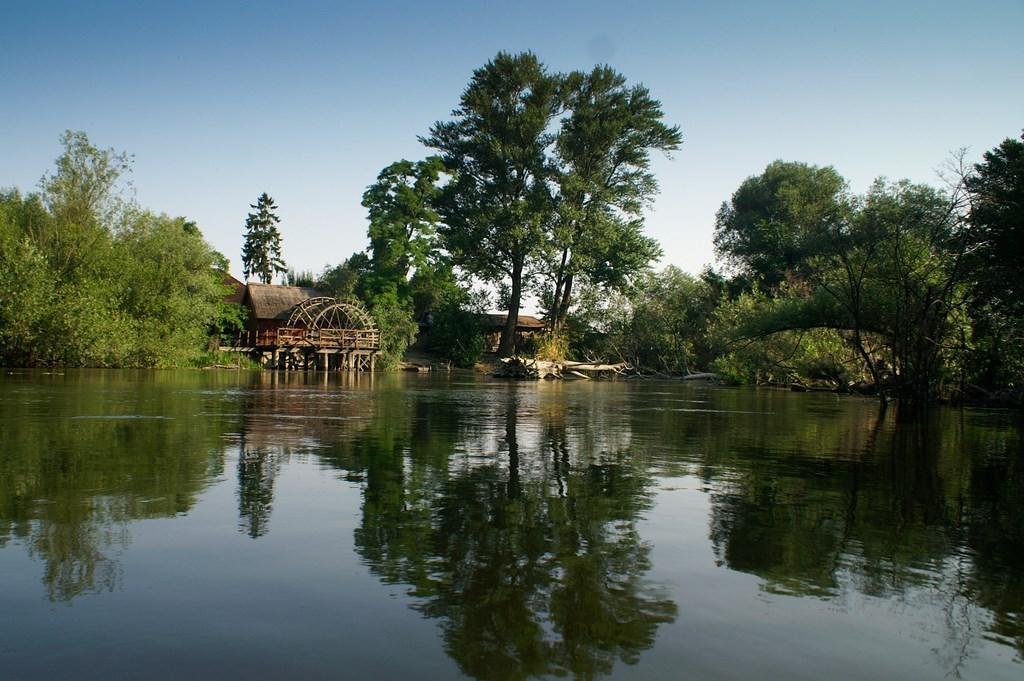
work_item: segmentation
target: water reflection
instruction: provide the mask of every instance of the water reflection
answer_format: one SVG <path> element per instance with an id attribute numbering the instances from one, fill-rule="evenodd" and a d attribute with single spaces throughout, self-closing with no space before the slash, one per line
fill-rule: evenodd
<path id="1" fill-rule="evenodd" d="M 220 437 L 224 425 L 217 419 L 194 421 L 193 417 L 200 409 L 199 395 L 177 393 L 158 382 L 140 382 L 127 375 L 100 374 L 82 383 L 80 374 L 46 380 L 43 387 L 5 384 L 0 416 L 3 450 L 0 459 L 0 548 L 13 539 L 25 545 L 30 555 L 43 563 L 43 583 L 50 601 L 69 601 L 78 595 L 117 590 L 123 577 L 118 557 L 131 542 L 130 522 L 141 519 L 167 517 L 190 511 L 200 493 L 223 468 Z"/>
<path id="2" fill-rule="evenodd" d="M 272 451 L 248 448 L 243 446 L 238 462 L 239 529 L 254 539 L 265 535 L 269 530 L 269 523 L 274 494 L 274 481 L 281 468 L 281 461 Z"/>
<path id="3" fill-rule="evenodd" d="M 237 441 L 237 493 L 240 531 L 255 539 L 268 534 L 274 501 L 276 479 L 293 454 L 306 455 L 317 452 L 338 438 L 349 437 L 363 428 L 374 417 L 373 400 L 369 397 L 375 376 L 362 374 L 316 375 L 314 381 L 303 374 L 264 372 L 247 377 L 246 390 L 235 395 L 233 402 L 221 407 L 238 412 L 238 430 L 228 438 Z"/>
<path id="4" fill-rule="evenodd" d="M 538 675 L 572 675 L 588 678 L 610 671 L 617 660 L 634 663 L 653 643 L 658 625 L 675 619 L 677 604 L 644 578 L 650 567 L 650 547 L 637 532 L 637 520 L 651 505 L 651 478 L 631 460 L 628 451 L 581 450 L 568 432 L 564 411 L 539 408 L 535 397 L 512 389 L 475 412 L 471 423 L 458 423 L 458 410 L 447 409 L 449 442 L 438 449 L 424 430 L 411 426 L 370 433 L 356 446 L 380 453 L 365 470 L 363 518 L 355 537 L 357 549 L 383 581 L 408 585 L 417 610 L 440 621 L 447 650 L 465 674 L 479 678 L 525 678 Z M 340 467 L 361 466 L 359 457 L 335 459 Z M 448 460 L 444 451 L 464 451 L 466 455 Z M 479 424 L 502 424 L 500 435 Z"/>
<path id="5" fill-rule="evenodd" d="M 864 406 L 860 418 L 822 421 L 815 435 L 767 456 L 764 448 L 705 439 L 701 460 L 711 487 L 710 539 L 721 565 L 758 576 L 766 593 L 826 599 L 844 608 L 859 596 L 889 600 L 895 609 L 921 611 L 922 625 L 939 633 L 946 643 L 938 652 L 947 671 L 955 677 L 983 637 L 1015 645 L 1019 659 L 1024 657 L 1024 556 L 1022 456 L 1018 429 L 1004 427 L 1012 415 L 988 415 L 988 422 L 969 424 L 962 413 L 942 410 L 908 418 L 897 409 L 877 411 Z M 785 438 L 781 419 L 760 436 Z"/>
<path id="6" fill-rule="evenodd" d="M 464 674 L 477 678 L 598 677 L 640 660 L 659 640 L 659 634 L 683 618 L 699 624 L 701 614 L 680 610 L 686 587 L 657 582 L 648 520 L 665 520 L 663 481 L 682 477 L 695 482 L 707 504 L 707 539 L 721 575 L 752 574 L 768 603 L 801 598 L 861 618 L 873 602 L 916 618 L 946 674 L 958 677 L 987 642 L 1003 643 L 1024 660 L 1024 464 L 1019 417 L 1009 413 L 939 410 L 911 419 L 870 402 L 768 392 L 699 389 L 673 384 L 526 385 L 348 377 L 314 378 L 268 374 L 193 378 L 108 374 L 5 381 L 0 397 L 0 553 L 20 545 L 42 568 L 46 595 L 54 602 L 121 588 L 128 580 L 119 557 L 132 549 L 132 521 L 193 513 L 204 491 L 225 481 L 233 495 L 229 533 L 256 547 L 294 529 L 272 515 L 302 503 L 281 486 L 291 467 L 316 470 L 343 494 L 360 494 L 351 546 L 376 581 L 401 588 L 410 607 L 438 625 L 445 651 Z M 670 560 L 682 550 L 660 534 L 658 555 Z M 305 520 L 329 536 L 332 519 L 315 515 Z"/>
<path id="7" fill-rule="evenodd" d="M 652 547 L 640 537 L 636 524 L 653 503 L 653 479 L 622 442 L 629 440 L 628 418 L 603 414 L 600 399 L 569 417 L 562 395 L 551 390 L 540 393 L 504 386 L 482 402 L 476 390 L 382 390 L 369 401 L 362 397 L 294 392 L 284 401 L 279 391 L 254 391 L 248 398 L 244 425 L 238 471 L 241 525 L 253 538 L 265 534 L 273 499 L 273 467 L 284 456 L 315 453 L 321 461 L 363 488 L 361 518 L 353 544 L 373 573 L 386 583 L 404 585 L 416 611 L 440 621 L 447 652 L 467 675 L 479 678 L 516 678 L 567 673 L 587 678 L 610 672 L 616 661 L 634 662 L 653 645 L 658 625 L 676 619 L 677 605 L 660 589 L 646 580 Z M 276 447 L 252 447 L 274 440 Z"/>

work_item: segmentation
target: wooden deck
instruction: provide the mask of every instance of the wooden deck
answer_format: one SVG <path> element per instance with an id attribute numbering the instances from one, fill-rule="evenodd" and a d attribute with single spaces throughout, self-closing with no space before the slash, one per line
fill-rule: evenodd
<path id="1" fill-rule="evenodd" d="M 380 332 L 376 330 L 338 329 L 314 329 L 282 327 L 278 329 L 242 332 L 236 336 L 232 343 L 221 348 L 227 351 L 252 351 L 288 347 L 298 347 L 340 350 L 380 350 Z"/>
<path id="2" fill-rule="evenodd" d="M 375 329 L 325 329 L 293 327 L 281 327 L 277 329 L 241 332 L 233 339 L 231 344 L 221 346 L 220 351 L 246 353 L 259 360 L 266 368 L 286 370 L 373 370 L 376 355 L 380 350 L 380 332 Z"/>

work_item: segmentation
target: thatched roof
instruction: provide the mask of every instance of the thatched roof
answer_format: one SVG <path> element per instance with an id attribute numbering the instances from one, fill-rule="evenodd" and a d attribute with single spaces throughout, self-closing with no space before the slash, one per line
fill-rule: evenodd
<path id="1" fill-rule="evenodd" d="M 517 331 L 534 331 L 543 330 L 545 326 L 544 322 L 534 316 L 528 315 L 519 315 L 516 327 Z M 484 315 L 485 323 L 489 328 L 496 329 L 500 329 L 504 327 L 507 317 L 507 313 L 491 313 Z"/>
<path id="2" fill-rule="evenodd" d="M 250 308 L 255 319 L 270 319 L 287 320 L 293 307 L 307 299 L 323 295 L 314 288 L 248 283 L 246 290 L 245 299 Z"/>

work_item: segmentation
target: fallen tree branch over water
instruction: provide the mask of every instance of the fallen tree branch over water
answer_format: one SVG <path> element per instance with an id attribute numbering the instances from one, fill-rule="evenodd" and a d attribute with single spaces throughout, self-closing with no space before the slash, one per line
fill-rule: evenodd
<path id="1" fill-rule="evenodd" d="M 554 379 L 573 378 L 582 379 L 605 378 L 625 374 L 630 368 L 626 363 L 607 364 L 584 362 L 564 361 L 560 362 L 516 357 L 501 359 L 492 375 L 496 377 L 511 378 L 540 379 Z"/>

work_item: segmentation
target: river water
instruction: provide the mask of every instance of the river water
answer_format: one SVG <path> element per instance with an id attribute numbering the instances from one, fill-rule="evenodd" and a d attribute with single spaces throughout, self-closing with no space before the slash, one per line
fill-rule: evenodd
<path id="1" fill-rule="evenodd" d="M 540 677 L 675 679 L 1022 679 L 1024 669 L 1024 424 L 1012 411 L 940 409 L 915 416 L 859 398 L 653 381 L 509 383 L 468 375 L 445 376 L 103 371 L 5 372 L 0 377 L 0 677 L 7 679 L 193 678 L 514 679 Z"/>

